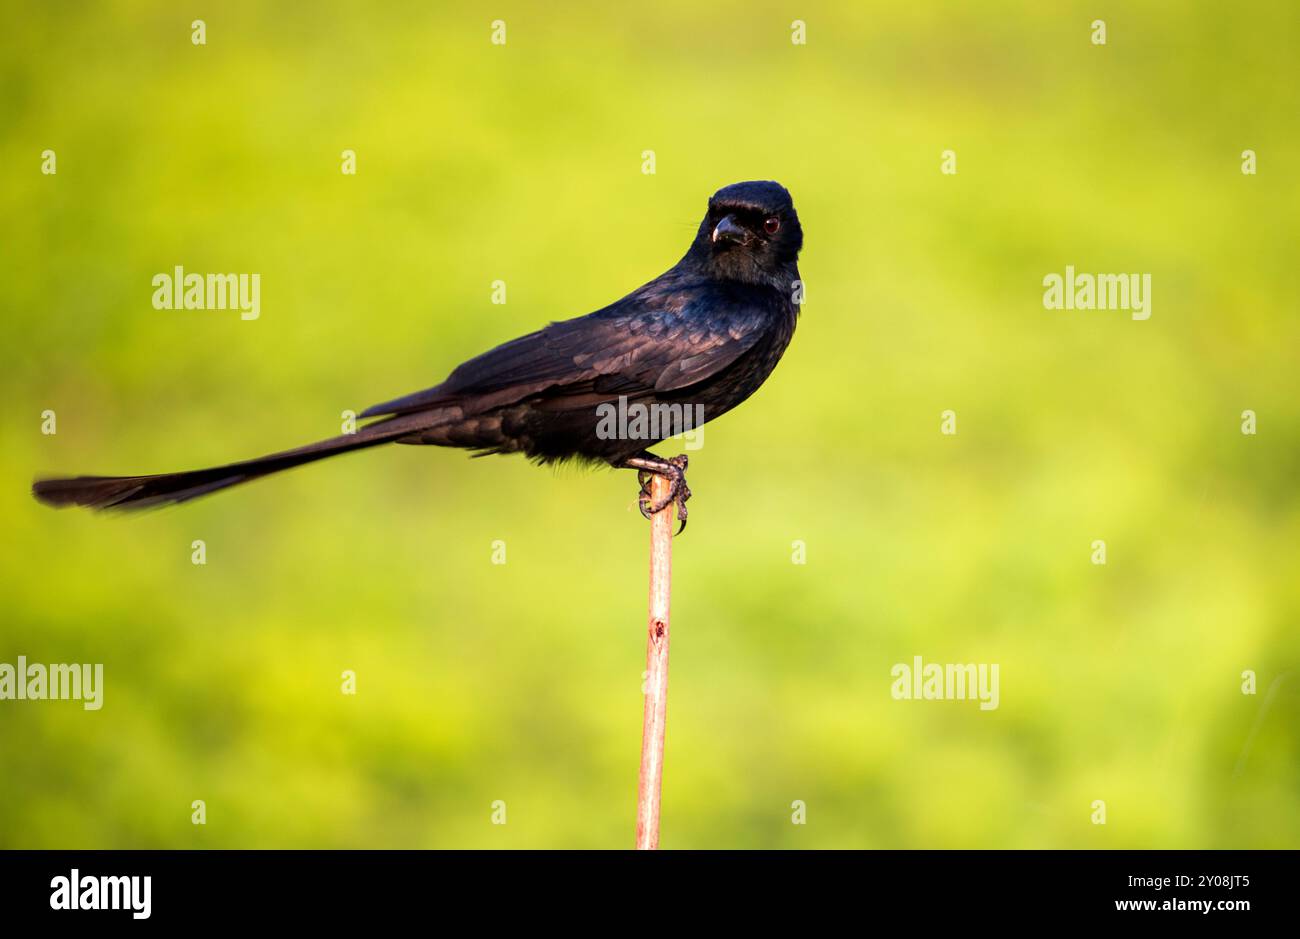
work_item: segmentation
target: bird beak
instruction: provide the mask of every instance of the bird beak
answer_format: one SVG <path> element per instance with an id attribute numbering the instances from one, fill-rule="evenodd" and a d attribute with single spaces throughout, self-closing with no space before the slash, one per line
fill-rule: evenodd
<path id="1" fill-rule="evenodd" d="M 712 242 L 716 243 L 723 240 L 744 245 L 749 244 L 753 236 L 749 231 L 738 223 L 732 215 L 726 215 L 717 225 L 712 234 Z"/>

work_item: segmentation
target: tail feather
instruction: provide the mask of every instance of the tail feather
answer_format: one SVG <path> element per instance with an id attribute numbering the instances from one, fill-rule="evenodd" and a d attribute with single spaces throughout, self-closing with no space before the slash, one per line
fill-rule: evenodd
<path id="1" fill-rule="evenodd" d="M 112 477 L 89 476 L 36 480 L 31 490 L 38 501 L 53 507 L 80 506 L 98 509 L 140 509 L 186 501 L 266 474 L 250 472 L 236 472 L 223 468 L 144 476 Z"/>
<path id="2" fill-rule="evenodd" d="M 167 474 L 117 477 L 95 476 L 37 479 L 32 486 L 33 496 L 42 503 L 54 507 L 80 506 L 96 509 L 133 510 L 184 502 L 234 485 L 338 454 L 391 442 L 411 432 L 413 422 L 409 417 L 372 424 L 351 435 L 344 435 L 295 449 L 229 465 Z"/>

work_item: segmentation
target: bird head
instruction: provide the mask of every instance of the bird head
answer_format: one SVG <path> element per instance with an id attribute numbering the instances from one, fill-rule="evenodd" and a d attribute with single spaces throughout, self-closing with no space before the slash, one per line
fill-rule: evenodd
<path id="1" fill-rule="evenodd" d="M 789 193 L 782 185 L 771 181 L 749 181 L 729 185 L 717 191 L 711 198 L 691 252 L 718 278 L 755 283 L 784 283 L 793 272 L 802 244 L 802 230 Z"/>

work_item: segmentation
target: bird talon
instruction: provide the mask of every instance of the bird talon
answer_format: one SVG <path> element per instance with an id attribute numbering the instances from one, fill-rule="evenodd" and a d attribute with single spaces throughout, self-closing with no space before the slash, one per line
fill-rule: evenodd
<path id="1" fill-rule="evenodd" d="M 654 468 L 638 467 L 638 479 L 640 486 L 637 503 L 641 513 L 648 521 L 670 506 L 674 506 L 680 524 L 674 536 L 679 535 L 684 531 L 687 523 L 687 512 L 686 503 L 693 494 L 686 483 L 685 472 L 689 461 L 685 453 L 666 460 L 654 459 Z M 669 491 L 663 499 L 654 498 L 652 484 L 656 478 L 668 479 Z"/>
<path id="2" fill-rule="evenodd" d="M 662 500 L 656 502 L 649 498 L 639 501 L 644 516 L 649 519 L 663 510 L 676 501 L 675 495 L 670 490 L 670 494 Z"/>
<path id="3" fill-rule="evenodd" d="M 676 507 L 679 524 L 679 529 L 675 532 L 674 537 L 679 536 L 685 530 L 687 523 L 687 511 L 684 503 L 686 498 L 678 499 Z"/>
<path id="4" fill-rule="evenodd" d="M 637 501 L 639 509 L 644 518 L 648 520 L 652 519 L 654 513 L 651 508 L 652 502 L 648 493 L 643 490 Z"/>

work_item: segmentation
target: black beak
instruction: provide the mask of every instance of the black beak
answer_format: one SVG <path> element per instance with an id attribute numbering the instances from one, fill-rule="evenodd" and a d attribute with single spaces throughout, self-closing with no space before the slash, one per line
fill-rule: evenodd
<path id="1" fill-rule="evenodd" d="M 733 215 L 726 215 L 717 225 L 712 234 L 712 242 L 716 243 L 722 240 L 743 245 L 749 244 L 753 237 L 749 231 L 737 222 Z"/>

